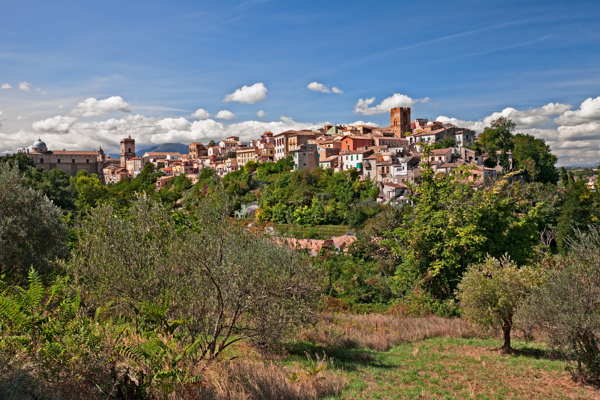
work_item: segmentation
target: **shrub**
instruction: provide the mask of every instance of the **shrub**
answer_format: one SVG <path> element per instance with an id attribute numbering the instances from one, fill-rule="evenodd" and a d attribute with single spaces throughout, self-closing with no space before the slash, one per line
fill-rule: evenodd
<path id="1" fill-rule="evenodd" d="M 502 329 L 504 342 L 501 349 L 505 352 L 512 352 L 511 343 L 511 331 L 515 322 L 514 317 L 516 312 L 531 292 L 541 281 L 541 275 L 536 269 L 529 267 L 519 267 L 507 257 L 499 259 L 488 257 L 484 263 L 472 265 L 466 272 L 458 288 L 458 296 L 463 315 L 468 319 L 483 326 Z"/>
<path id="2" fill-rule="evenodd" d="M 570 252 L 559 260 L 559 265 L 550 275 L 544 284 L 534 292 L 519 315 L 521 319 L 542 328 L 548 335 L 552 345 L 565 354 L 572 363 L 569 367 L 575 380 L 589 382 L 600 383 L 600 227 L 591 227 L 588 233 L 577 233 L 569 243 Z"/>
<path id="3" fill-rule="evenodd" d="M 214 208 L 212 203 L 199 207 L 195 215 L 178 214 L 176 222 L 169 211 L 144 196 L 133 203 L 128 216 L 119 217 L 108 204 L 92 210 L 78 231 L 78 241 L 68 268 L 81 288 L 85 302 L 93 307 L 111 303 L 114 314 L 133 319 L 139 326 L 142 322 L 174 330 L 184 342 L 197 347 L 199 359 L 213 359 L 234 342 L 248 340 L 265 347 L 274 344 L 293 327 L 310 319 L 317 300 L 318 290 L 312 267 L 304 258 L 290 250 L 277 247 L 266 240 L 256 237 L 229 223 L 222 211 Z M 147 319 L 147 310 L 153 311 Z"/>
<path id="4" fill-rule="evenodd" d="M 66 226 L 62 221 L 62 211 L 40 192 L 28 187 L 17 169 L 3 163 L 0 168 L 0 275 L 5 273 L 8 280 L 20 283 L 25 281 L 28 269 L 32 266 L 42 273 L 49 270 L 52 260 L 65 254 L 67 234 Z"/>

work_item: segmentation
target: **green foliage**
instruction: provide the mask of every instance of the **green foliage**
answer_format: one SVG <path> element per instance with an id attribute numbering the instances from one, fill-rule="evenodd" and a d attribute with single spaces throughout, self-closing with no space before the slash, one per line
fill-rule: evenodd
<path id="1" fill-rule="evenodd" d="M 155 311 L 164 309 L 168 320 L 181 322 L 177 330 L 186 334 L 184 343 L 190 343 L 201 337 L 201 352 L 205 358 L 216 358 L 225 348 L 240 340 L 249 340 L 263 344 L 275 343 L 293 326 L 309 318 L 316 299 L 315 279 L 312 267 L 300 256 L 286 249 L 279 248 L 228 223 L 223 214 L 223 209 L 216 207 L 214 202 L 207 202 L 197 208 L 194 216 L 181 212 L 174 215 L 148 198 L 143 197 L 134 202 L 127 215 L 120 217 L 109 204 L 92 210 L 78 231 L 78 241 L 68 267 L 82 291 L 87 304 L 98 307 L 104 304 L 111 304 L 112 312 L 138 321 L 148 302 L 156 305 Z"/>
<path id="2" fill-rule="evenodd" d="M 183 194 L 192 187 L 192 182 L 184 175 L 179 175 L 174 178 L 167 183 L 158 193 L 158 197 L 163 204 L 168 205 L 172 207 L 176 204 L 178 200 L 182 198 Z"/>
<path id="3" fill-rule="evenodd" d="M 5 164 L 11 165 L 18 168 L 23 178 L 23 183 L 27 186 L 41 192 L 45 195 L 56 205 L 62 209 L 70 211 L 74 209 L 74 194 L 70 184 L 68 175 L 58 169 L 54 169 L 47 171 L 35 168 L 32 159 L 26 155 L 18 152 L 17 154 L 0 157 L 0 165 Z"/>
<path id="4" fill-rule="evenodd" d="M 493 164 L 488 166 L 494 167 L 497 163 L 501 165 L 506 172 L 510 169 L 508 153 L 513 150 L 514 145 L 512 132 L 516 125 L 510 120 L 502 117 L 492 122 L 491 127 L 486 127 L 483 133 L 479 134 L 477 142 L 479 149 L 489 154 L 490 159 Z"/>
<path id="5" fill-rule="evenodd" d="M 568 242 L 569 254 L 558 258 L 556 267 L 551 270 L 549 277 L 542 286 L 534 292 L 520 314 L 520 318 L 548 334 L 551 344 L 566 355 L 567 360 L 571 360 L 571 371 L 577 380 L 596 383 L 600 382 L 600 298 L 598 294 L 600 290 L 600 230 L 597 226 L 589 227 L 588 232 L 576 232 Z"/>
<path id="6" fill-rule="evenodd" d="M 379 207 L 374 201 L 378 193 L 378 189 L 375 184 L 367 180 L 361 181 L 356 171 L 334 172 L 330 170 L 315 169 L 295 171 L 280 174 L 273 183 L 267 186 L 261 191 L 260 202 L 261 209 L 259 216 L 262 221 L 307 225 L 340 224 L 358 225 L 379 211 Z"/>
<path id="7" fill-rule="evenodd" d="M 495 167 L 498 163 L 502 166 L 504 171 L 510 171 L 509 153 L 512 153 L 513 163 L 512 168 L 526 170 L 529 181 L 548 183 L 557 183 L 559 175 L 555 165 L 557 160 L 544 140 L 525 134 L 512 134 L 516 126 L 511 120 L 501 117 L 495 121 L 480 134 L 476 143 L 476 149 L 488 153 L 489 157 L 485 163 L 487 167 Z"/>
<path id="8" fill-rule="evenodd" d="M 456 146 L 456 140 L 453 138 L 446 138 L 442 140 L 435 142 L 431 147 L 431 149 L 443 149 Z"/>
<path id="9" fill-rule="evenodd" d="M 108 363 L 107 359 L 100 356 L 102 347 L 96 327 L 81 311 L 79 298 L 72 290 L 67 279 L 63 277 L 56 278 L 50 286 L 44 286 L 40 275 L 32 268 L 28 274 L 26 287 L 14 286 L 6 286 L 0 293 L 0 357 L 7 363 L 3 366 L 15 369 L 33 369 L 39 377 L 50 384 L 62 384 L 63 380 L 74 382 L 92 378 L 103 363 Z"/>
<path id="10" fill-rule="evenodd" d="M 538 139 L 530 135 L 518 134 L 513 137 L 513 157 L 514 167 L 526 170 L 530 180 L 538 182 L 549 183 L 556 183 L 558 180 L 558 172 L 555 166 L 557 159 L 551 152 L 550 148 L 542 139 Z"/>
<path id="11" fill-rule="evenodd" d="M 586 230 L 588 225 L 592 223 L 598 223 L 600 220 L 600 211 L 598 193 L 593 193 L 586 187 L 585 182 L 581 180 L 572 181 L 566 186 L 566 190 L 564 194 L 564 202 L 560 210 L 556 228 L 556 238 L 559 249 L 563 252 L 567 251 L 569 247 L 568 240 L 578 230 Z"/>
<path id="12" fill-rule="evenodd" d="M 464 275 L 458 287 L 458 296 L 463 316 L 476 323 L 486 327 L 501 328 L 504 336 L 503 351 L 511 352 L 511 333 L 514 323 L 514 317 L 521 306 L 534 289 L 541 284 L 544 275 L 538 270 L 528 266 L 520 267 L 506 256 L 499 259 L 488 257 L 483 263 L 470 266 Z"/>
<path id="13" fill-rule="evenodd" d="M 67 229 L 62 220 L 62 211 L 55 205 L 42 193 L 29 187 L 24 178 L 18 170 L 7 164 L 0 164 L 0 274 L 6 274 L 7 279 L 14 282 L 22 282 L 25 277 L 30 266 L 33 266 L 44 273 L 48 272 L 54 259 L 65 255 L 67 235 Z"/>
<path id="14" fill-rule="evenodd" d="M 485 190 L 477 190 L 465 183 L 463 173 L 434 176 L 432 170 L 424 170 L 421 183 L 415 189 L 413 198 L 414 206 L 401 224 L 391 230 L 385 243 L 401 260 L 396 270 L 395 291 L 400 296 L 408 294 L 415 288 L 422 288 L 439 300 L 451 297 L 467 266 L 482 261 L 487 254 L 497 257 L 507 254 L 519 264 L 526 264 L 535 254 L 534 250 L 539 242 L 539 232 L 547 225 L 552 212 L 544 198 L 536 198 L 530 184 L 524 185 L 501 180 L 492 188 Z"/>
<path id="15" fill-rule="evenodd" d="M 76 194 L 75 205 L 82 214 L 88 211 L 109 198 L 109 191 L 107 187 L 103 185 L 99 178 L 96 174 L 90 174 L 85 171 L 81 170 L 70 180 Z"/>

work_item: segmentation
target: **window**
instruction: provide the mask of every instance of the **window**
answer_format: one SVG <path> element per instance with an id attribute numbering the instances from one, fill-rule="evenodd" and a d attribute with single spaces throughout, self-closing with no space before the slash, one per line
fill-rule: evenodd
<path id="1" fill-rule="evenodd" d="M 89 164 L 89 159 L 86 159 L 86 163 Z"/>
<path id="2" fill-rule="evenodd" d="M 41 165 L 44 161 L 43 158 L 40 158 L 39 164 L 40 163 Z"/>
<path id="3" fill-rule="evenodd" d="M 57 159 L 57 163 L 60 164 L 61 160 L 59 159 Z"/>
<path id="4" fill-rule="evenodd" d="M 72 159 L 72 164 L 75 164 L 75 159 Z"/>

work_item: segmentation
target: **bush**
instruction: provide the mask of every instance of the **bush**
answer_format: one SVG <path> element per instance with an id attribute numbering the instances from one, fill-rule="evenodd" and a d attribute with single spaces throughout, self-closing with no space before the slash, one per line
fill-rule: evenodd
<path id="1" fill-rule="evenodd" d="M 151 310 L 151 315 L 144 322 L 174 330 L 183 342 L 198 348 L 199 359 L 213 359 L 234 342 L 248 340 L 263 346 L 275 344 L 293 327 L 310 319 L 317 300 L 318 289 L 311 264 L 298 254 L 256 237 L 229 223 L 222 211 L 207 203 L 200 207 L 195 215 L 177 214 L 177 222 L 170 211 L 143 196 L 133 203 L 128 215 L 124 217 L 117 216 L 109 204 L 93 209 L 78 230 L 78 241 L 68 268 L 81 288 L 85 302 L 94 308 L 111 303 L 113 313 L 138 321 Z"/>
<path id="2" fill-rule="evenodd" d="M 8 280 L 21 283 L 25 281 L 28 269 L 32 266 L 41 272 L 48 272 L 53 259 L 64 255 L 66 250 L 67 229 L 62 220 L 62 211 L 56 206 L 42 193 L 28 187 L 17 169 L 7 164 L 0 164 L 0 274 L 5 274 Z"/>
<path id="3" fill-rule="evenodd" d="M 600 384 L 600 227 L 591 227 L 588 233 L 576 233 L 575 238 L 569 241 L 569 254 L 559 259 L 559 267 L 554 270 L 544 284 L 534 292 L 520 314 L 521 319 L 541 328 L 548 334 L 551 344 L 558 350 L 564 353 L 572 363 L 569 368 L 575 380 Z"/>

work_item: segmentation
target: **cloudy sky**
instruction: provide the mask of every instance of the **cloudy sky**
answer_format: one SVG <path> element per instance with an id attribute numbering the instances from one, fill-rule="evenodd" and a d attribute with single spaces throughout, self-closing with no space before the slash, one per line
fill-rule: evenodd
<path id="1" fill-rule="evenodd" d="M 176 2 L 143 0 L 87 2 L 0 0 L 0 153 L 13 151 L 41 137 L 51 149 L 88 149 L 100 147 L 114 152 L 121 137 L 131 134 L 141 144 L 206 140 L 233 134 L 248 138 L 261 132 L 318 126 L 325 122 L 351 123 L 359 120 L 386 126 L 388 108 L 399 105 L 412 105 L 414 117 L 437 119 L 480 130 L 491 120 L 503 114 L 517 122 L 519 130 L 547 140 L 559 158 L 559 165 L 597 165 L 600 161 L 600 1 L 596 0 L 557 0 L 355 1 L 351 0 L 309 1 L 229 0 L 216 1 L 180 0 Z"/>

